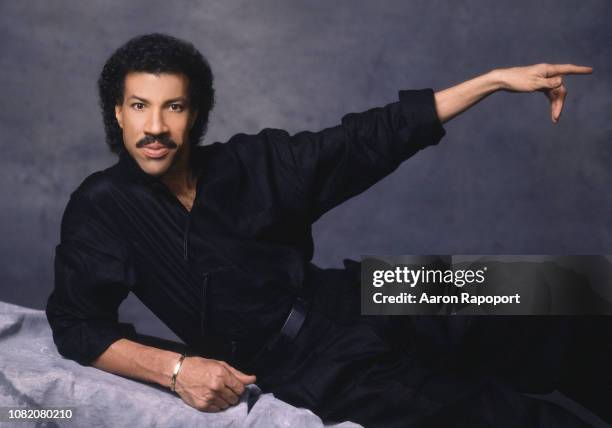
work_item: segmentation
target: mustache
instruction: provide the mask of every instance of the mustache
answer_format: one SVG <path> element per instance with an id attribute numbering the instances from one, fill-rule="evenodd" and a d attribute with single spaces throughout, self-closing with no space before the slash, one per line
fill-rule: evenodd
<path id="1" fill-rule="evenodd" d="M 136 143 L 136 148 L 141 148 L 145 146 L 153 143 L 158 142 L 162 145 L 170 149 L 173 149 L 178 147 L 174 140 L 170 137 L 168 133 L 153 135 L 147 135 Z"/>

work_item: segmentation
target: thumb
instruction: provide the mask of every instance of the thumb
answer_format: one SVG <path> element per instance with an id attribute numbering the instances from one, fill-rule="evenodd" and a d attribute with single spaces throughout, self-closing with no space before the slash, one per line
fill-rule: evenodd
<path id="1" fill-rule="evenodd" d="M 228 364 L 224 364 L 227 369 L 237 378 L 242 382 L 242 383 L 247 384 L 255 383 L 256 379 L 256 375 L 248 375 L 237 369 Z"/>

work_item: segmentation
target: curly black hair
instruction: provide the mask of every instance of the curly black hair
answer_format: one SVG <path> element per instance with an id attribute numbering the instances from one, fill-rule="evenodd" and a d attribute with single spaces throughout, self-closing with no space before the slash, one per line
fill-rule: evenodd
<path id="1" fill-rule="evenodd" d="M 189 83 L 189 97 L 190 107 L 198 111 L 198 115 L 190 132 L 189 137 L 191 145 L 197 145 L 206 131 L 209 116 L 214 104 L 213 74 L 207 60 L 191 43 L 165 34 L 155 33 L 135 37 L 117 49 L 105 63 L 98 81 L 98 88 L 106 135 L 106 141 L 112 153 L 118 154 L 125 150 L 123 142 L 122 131 L 115 117 L 115 106 L 123 102 L 125 78 L 129 72 L 170 73 L 181 73 L 187 76 Z"/>

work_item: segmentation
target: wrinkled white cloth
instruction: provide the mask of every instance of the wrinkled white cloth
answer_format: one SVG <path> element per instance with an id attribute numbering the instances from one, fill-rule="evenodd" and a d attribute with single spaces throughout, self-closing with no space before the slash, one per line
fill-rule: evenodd
<path id="1" fill-rule="evenodd" d="M 50 329 L 43 311 L 36 310 L 0 302 L 0 406 L 6 406 L 36 409 L 53 407 L 73 409 L 72 418 L 48 422 L 44 426 L 89 427 L 162 427 L 166 428 L 207 427 L 285 427 L 289 428 L 333 426 L 339 428 L 361 427 L 349 421 L 333 425 L 324 425 L 319 417 L 309 410 L 295 407 L 276 398 L 271 394 L 263 394 L 256 385 L 250 385 L 237 405 L 218 413 L 205 413 L 189 407 L 176 395 L 160 387 L 117 376 L 91 367 L 84 367 L 59 355 L 53 342 Z M 0 422 L 0 426 L 34 426 L 35 422 Z"/>

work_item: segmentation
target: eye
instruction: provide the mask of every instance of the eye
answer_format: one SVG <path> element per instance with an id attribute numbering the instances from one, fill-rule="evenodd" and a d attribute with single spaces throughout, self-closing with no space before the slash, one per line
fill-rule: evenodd
<path id="1" fill-rule="evenodd" d="M 130 105 L 136 110 L 140 110 L 144 109 L 144 104 L 140 102 L 136 102 Z"/>
<path id="2" fill-rule="evenodd" d="M 171 111 L 178 112 L 182 112 L 184 108 L 182 107 L 184 106 L 178 103 L 173 103 L 169 105 Z"/>

